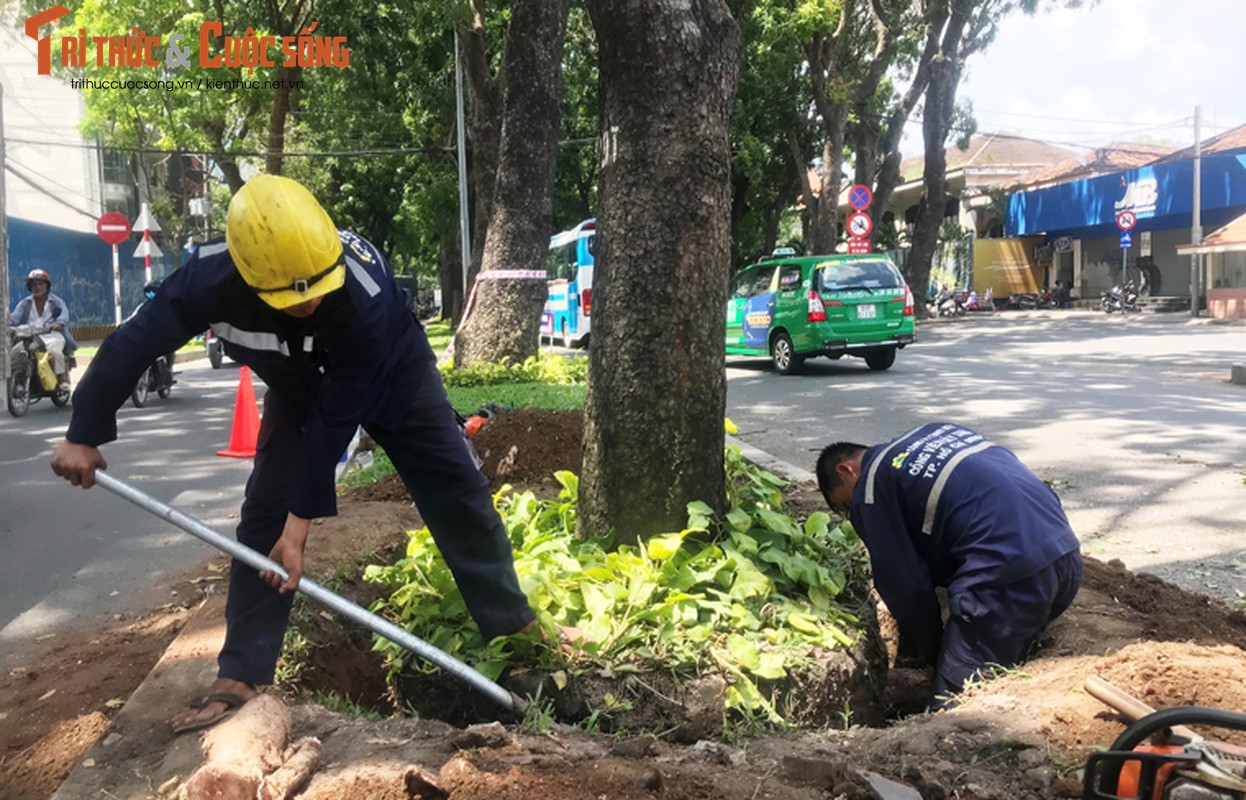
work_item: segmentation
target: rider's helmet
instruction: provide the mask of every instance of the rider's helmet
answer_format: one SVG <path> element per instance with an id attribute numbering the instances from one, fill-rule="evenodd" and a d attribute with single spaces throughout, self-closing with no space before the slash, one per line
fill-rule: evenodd
<path id="1" fill-rule="evenodd" d="M 158 279 L 153 279 L 144 286 L 144 296 L 149 300 L 153 298 L 160 287 L 162 283 L 162 281 Z"/>
<path id="2" fill-rule="evenodd" d="M 270 175 L 259 175 L 249 180 L 232 199 L 227 212 L 226 241 L 229 252 L 241 276 L 263 301 L 274 308 L 283 309 L 320 297 L 343 286 L 345 278 L 344 254 L 338 232 L 329 216 L 305 187 L 291 179 Z"/>
<path id="3" fill-rule="evenodd" d="M 26 278 L 25 284 L 28 291 L 32 291 L 32 284 L 37 281 L 45 282 L 50 290 L 51 286 L 51 279 L 48 273 L 41 269 L 36 269 L 29 272 Z"/>

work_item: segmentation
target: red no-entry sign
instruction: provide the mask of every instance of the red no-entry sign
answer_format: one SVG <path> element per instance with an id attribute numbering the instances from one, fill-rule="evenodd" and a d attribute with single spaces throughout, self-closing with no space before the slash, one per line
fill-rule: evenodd
<path id="1" fill-rule="evenodd" d="M 115 212 L 110 212 L 101 216 L 97 222 L 97 233 L 108 244 L 117 245 L 125 241 L 131 235 L 131 227 L 128 218 L 122 214 Z"/>

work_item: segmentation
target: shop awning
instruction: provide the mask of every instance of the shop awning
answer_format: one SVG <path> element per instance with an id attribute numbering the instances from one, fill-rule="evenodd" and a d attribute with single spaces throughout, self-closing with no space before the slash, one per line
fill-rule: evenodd
<path id="1" fill-rule="evenodd" d="M 1236 252 L 1246 251 L 1246 213 L 1208 236 L 1198 245 L 1190 244 L 1178 246 L 1177 251 L 1178 255 L 1191 255 L 1211 253 Z"/>

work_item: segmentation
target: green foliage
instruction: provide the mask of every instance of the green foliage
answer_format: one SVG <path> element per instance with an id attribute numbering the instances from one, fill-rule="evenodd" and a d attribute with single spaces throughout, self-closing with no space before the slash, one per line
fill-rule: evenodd
<path id="1" fill-rule="evenodd" d="M 384 718 L 382 714 L 374 709 L 364 706 L 350 697 L 333 692 L 317 691 L 311 694 L 311 702 L 332 712 L 372 721 L 378 721 Z"/>
<path id="2" fill-rule="evenodd" d="M 443 352 L 453 339 L 455 333 L 449 320 L 439 320 L 425 324 L 425 333 L 434 352 L 439 354 Z"/>
<path id="3" fill-rule="evenodd" d="M 586 634 L 574 660 L 534 635 L 501 637 L 486 643 L 470 619 L 464 601 L 427 528 L 411 533 L 405 557 L 395 564 L 368 566 L 364 579 L 385 585 L 390 594 L 373 607 L 425 640 L 467 662 L 493 680 L 514 664 L 535 664 L 550 671 L 592 667 L 607 674 L 659 670 L 688 675 L 716 672 L 729 681 L 728 704 L 747 723 L 785 724 L 773 695 L 791 673 L 809 664 L 812 650 L 850 646 L 857 637 L 857 620 L 835 601 L 850 579 L 861 575 L 864 562 L 856 535 L 847 525 L 831 528 L 829 515 L 819 511 L 801 524 L 782 510 L 781 479 L 749 464 L 733 446 L 726 453 L 731 495 L 730 510 L 719 520 L 704 503 L 689 503 L 686 529 L 655 535 L 638 547 L 613 548 L 607 538 L 577 539 L 574 532 L 579 478 L 565 471 L 555 474 L 563 489 L 557 500 L 538 500 L 531 492 L 515 493 L 505 486 L 494 499 L 512 542 L 519 581 L 546 631 L 558 625 L 574 625 Z M 378 639 L 376 647 L 387 654 L 393 671 L 432 669 L 390 643 Z"/>
<path id="4" fill-rule="evenodd" d="M 447 387 L 490 386 L 507 383 L 539 383 L 559 385 L 586 384 L 589 358 L 583 356 L 567 358 L 551 353 L 542 353 L 537 356 L 527 358 L 520 364 L 512 364 L 506 359 L 498 363 L 478 362 L 466 368 L 456 368 L 451 361 L 441 367 L 443 381 Z"/>
<path id="5" fill-rule="evenodd" d="M 538 408 L 556 410 L 571 410 L 584 408 L 587 388 L 584 384 L 556 385 L 541 383 L 506 383 L 485 386 L 449 387 L 448 392 L 451 404 L 454 408 L 466 415 L 489 403 L 515 408 Z"/>
<path id="6" fill-rule="evenodd" d="M 344 474 L 338 484 L 348 489 L 372 484 L 395 472 L 392 462 L 380 447 L 373 450 L 373 463 L 365 468 Z"/>

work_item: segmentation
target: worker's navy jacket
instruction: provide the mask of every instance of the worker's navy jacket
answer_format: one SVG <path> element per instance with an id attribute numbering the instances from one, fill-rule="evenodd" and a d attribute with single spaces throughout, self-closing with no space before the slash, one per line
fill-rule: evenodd
<path id="1" fill-rule="evenodd" d="M 74 443 L 97 446 L 116 438 L 116 413 L 145 369 L 163 353 L 169 353 L 210 327 L 233 359 L 252 368 L 286 410 L 303 415 L 306 440 L 302 463 L 289 465 L 294 490 L 289 511 L 308 519 L 335 514 L 334 469 L 358 425 L 372 423 L 396 429 L 435 357 L 384 257 L 369 242 L 351 232 L 340 232 L 347 267 L 344 287 L 327 295 L 312 316 L 300 320 L 266 305 L 241 278 L 222 239 L 199 246 L 186 266 L 170 274 L 157 294 L 103 342 L 74 395 L 73 416 L 66 438 Z"/>
<path id="2" fill-rule="evenodd" d="M 1001 587 L 1037 573 L 1080 546 L 1054 492 L 1008 450 L 961 426 L 935 422 L 865 452 L 852 500 L 850 520 L 870 552 L 876 588 L 897 621 L 902 641 L 910 652 L 924 654 L 932 663 L 938 652 L 942 623 L 935 587 L 946 587 L 954 609 L 957 597 L 986 586 Z"/>

